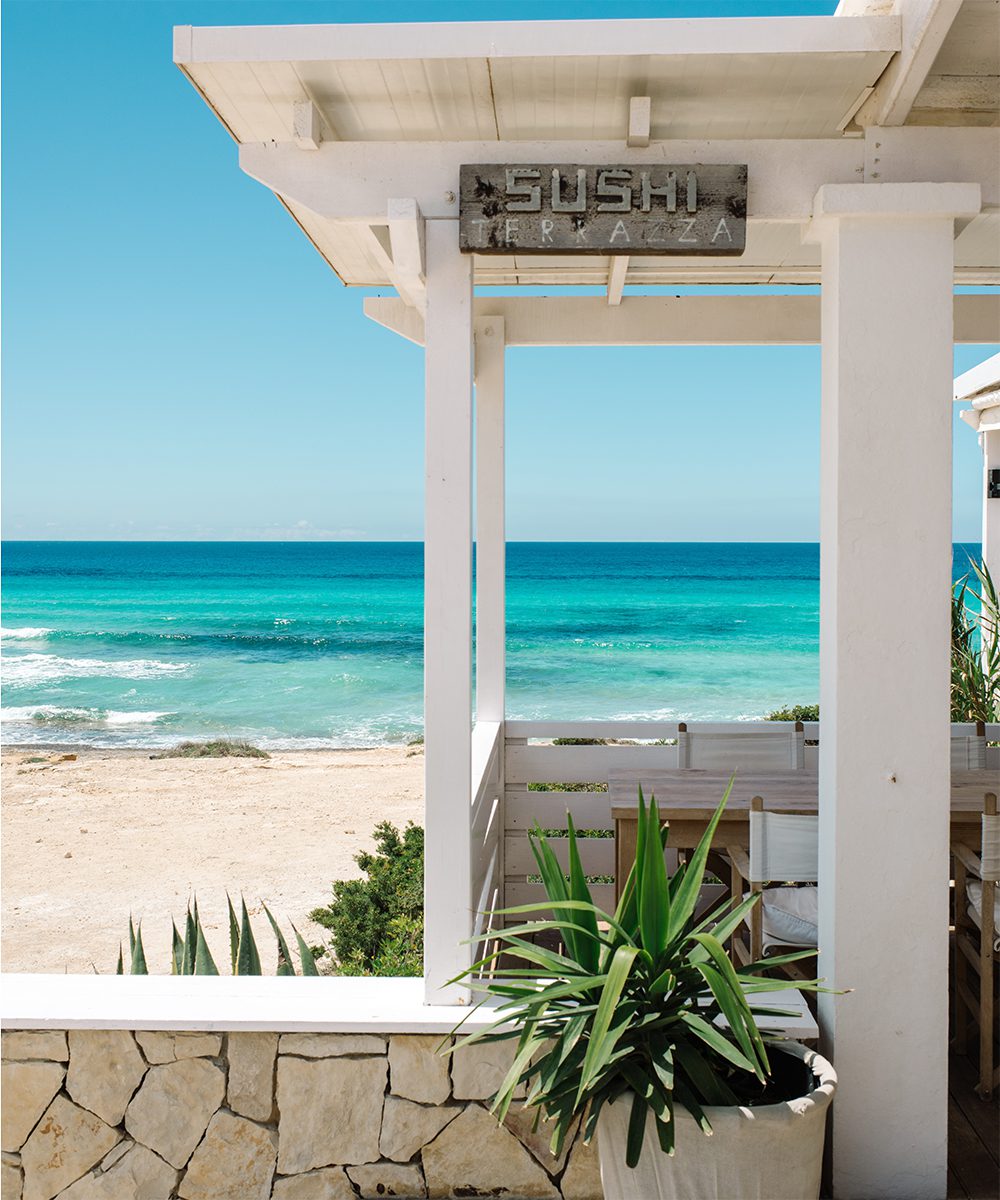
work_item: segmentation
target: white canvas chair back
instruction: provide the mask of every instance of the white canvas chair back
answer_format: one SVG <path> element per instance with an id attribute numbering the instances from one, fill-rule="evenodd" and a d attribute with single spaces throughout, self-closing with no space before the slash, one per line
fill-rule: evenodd
<path id="1" fill-rule="evenodd" d="M 682 723 L 678 728 L 678 766 L 684 768 L 735 770 L 800 770 L 804 768 L 804 736 L 802 724 L 797 722 L 794 728 L 781 728 L 774 730 L 749 729 L 745 732 L 728 730 L 724 732 L 689 730 Z"/>
<path id="2" fill-rule="evenodd" d="M 795 882 L 816 883 L 818 878 L 818 817 L 813 815 L 788 814 L 765 811 L 751 811 L 749 815 L 749 874 L 751 882 Z"/>
<path id="3" fill-rule="evenodd" d="M 987 741 L 984 723 L 977 723 L 974 732 L 963 732 L 967 727 L 953 725 L 951 741 L 951 770 L 984 770 L 987 765 Z"/>
<path id="4" fill-rule="evenodd" d="M 985 881 L 1000 882 L 1000 815 L 983 812 L 982 818 L 982 852 L 980 862 L 980 878 Z"/>

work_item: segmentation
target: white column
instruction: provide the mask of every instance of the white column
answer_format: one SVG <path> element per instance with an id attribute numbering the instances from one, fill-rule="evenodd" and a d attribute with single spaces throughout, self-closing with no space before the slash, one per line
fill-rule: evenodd
<path id="1" fill-rule="evenodd" d="M 471 947 L 461 944 L 472 928 L 470 808 L 472 671 L 472 257 L 459 254 L 457 221 L 433 220 L 426 224 L 427 295 L 425 357 L 426 422 L 425 427 L 425 739 L 425 994 L 428 1003 L 461 1003 L 469 997 L 465 988 L 440 986 L 471 962 Z"/>
<path id="2" fill-rule="evenodd" d="M 505 331 L 503 317 L 491 317 L 475 321 L 476 450 L 476 721 L 504 721 L 505 707 Z"/>
<path id="3" fill-rule="evenodd" d="M 979 186 L 952 184 L 825 185 L 817 194 L 810 237 L 822 245 L 822 328 L 820 876 L 820 975 L 851 994 L 819 997 L 820 1027 L 840 1079 L 832 1123 L 832 1183 L 837 1200 L 888 1197 L 927 1200 L 946 1196 L 947 1116 L 949 737 L 949 601 L 951 577 L 951 410 L 954 216 L 979 211 Z"/>
<path id="4" fill-rule="evenodd" d="M 982 556 L 996 585 L 1000 588 L 1000 498 L 988 499 L 989 476 L 990 470 L 1000 470 L 1000 429 L 984 430 L 980 436 L 982 445 L 984 464 L 983 493 Z"/>

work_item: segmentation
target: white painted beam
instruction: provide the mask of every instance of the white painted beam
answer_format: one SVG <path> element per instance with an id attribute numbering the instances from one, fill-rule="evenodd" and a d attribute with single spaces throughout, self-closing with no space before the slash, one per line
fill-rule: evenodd
<path id="1" fill-rule="evenodd" d="M 476 722 L 503 722 L 505 718 L 505 325 L 502 316 L 475 319 L 476 484 Z"/>
<path id="2" fill-rule="evenodd" d="M 915 100 L 962 5 L 962 0 L 907 0 L 900 7 L 902 45 L 874 86 L 871 96 L 862 104 L 855 116 L 855 123 L 861 126 L 903 126 Z"/>
<path id="3" fill-rule="evenodd" d="M 1000 177 L 993 167 L 1000 155 L 1000 129 L 952 129 L 907 127 L 867 130 L 865 139 L 760 139 L 745 141 L 658 141 L 645 148 L 623 148 L 620 142 L 525 141 L 521 142 L 323 142 L 317 152 L 303 156 L 292 143 L 251 143 L 238 148 L 242 170 L 287 199 L 325 218 L 373 224 L 383 221 L 388 197 L 413 196 L 426 219 L 457 216 L 459 169 L 462 162 L 656 162 L 747 163 L 749 174 L 748 219 L 803 222 L 810 218 L 815 190 L 827 183 L 880 182 L 916 180 L 932 182 L 975 181 L 982 185 L 984 206 L 1000 204 Z"/>
<path id="4" fill-rule="evenodd" d="M 954 379 L 953 386 L 953 400 L 964 401 L 971 399 L 981 392 L 1000 386 L 1000 353 L 991 356 Z"/>
<path id="5" fill-rule="evenodd" d="M 315 104 L 310 100 L 293 102 L 293 118 L 294 140 L 296 145 L 299 149 L 318 150 L 322 139 L 322 118 Z"/>
<path id="6" fill-rule="evenodd" d="M 497 315 L 504 320 L 507 346 L 612 345 L 809 345 L 820 343 L 820 297 L 815 295 L 782 296 L 705 296 L 665 297 L 629 296 L 629 304 L 610 308 L 602 297 L 478 297 L 474 304 L 476 319 Z M 957 344 L 991 345 L 1000 341 L 1000 294 L 954 296 L 954 339 Z M 423 322 L 418 312 L 395 298 L 369 297 L 364 299 L 364 315 L 414 343 L 424 344 Z"/>
<path id="7" fill-rule="evenodd" d="M 174 41 L 175 63 L 286 62 L 347 62 L 471 58 L 475 59 L 588 57 L 625 55 L 674 57 L 697 56 L 895 52 L 901 45 L 900 19 L 892 15 L 846 17 L 802 16 L 794 17 L 552 21 L 197 27 L 178 27 Z"/>
<path id="8" fill-rule="evenodd" d="M 995 583 L 1000 583 L 1000 498 L 989 499 L 987 490 L 990 470 L 1000 470 L 1000 428 L 996 428 L 984 429 L 980 435 L 983 453 L 983 465 L 982 556 Z"/>
<path id="9" fill-rule="evenodd" d="M 859 182 L 866 162 L 861 139 L 767 139 L 746 141 L 657 141 L 646 147 L 623 147 L 621 141 L 421 142 L 323 142 L 317 152 L 305 156 L 289 143 L 253 143 L 239 146 L 239 162 L 243 171 L 287 199 L 325 218 L 373 224 L 384 221 L 387 197 L 413 196 L 426 220 L 458 216 L 459 167 L 464 163 L 545 162 L 596 163 L 747 163 L 751 182 L 748 199 L 748 217 L 752 220 L 804 221 L 809 218 L 816 189 L 828 182 Z M 969 174 L 952 178 L 978 178 L 989 170 L 979 155 L 970 154 Z"/>
<path id="10" fill-rule="evenodd" d="M 363 311 L 365 316 L 409 341 L 423 347 L 425 339 L 425 324 L 423 315 L 418 311 L 397 298 L 389 297 L 365 297 L 363 301 Z"/>
<path id="11" fill-rule="evenodd" d="M 822 1037 L 841 1077 L 832 1125 L 832 1191 L 839 1200 L 937 1200 L 947 1192 L 949 828 L 949 601 L 951 582 L 951 425 L 954 220 L 979 208 L 979 189 L 970 185 L 901 184 L 822 188 L 812 235 L 821 243 L 823 263 L 822 326 L 820 698 L 823 720 L 819 759 L 820 865 L 819 976 L 851 993 L 819 996 Z M 900 1087 L 919 1061 L 920 1087 Z"/>
<path id="12" fill-rule="evenodd" d="M 419 245 L 420 233 L 412 229 L 405 233 L 402 228 L 407 222 L 396 219 L 396 240 L 392 236 L 392 217 L 387 217 L 384 223 L 373 224 L 361 227 L 363 240 L 369 252 L 384 272 L 404 303 L 422 314 L 426 306 L 426 290 L 423 274 L 418 270 L 422 249 Z M 402 263 L 397 263 L 395 253 L 398 244 L 403 257 Z"/>
<path id="13" fill-rule="evenodd" d="M 620 306 L 622 300 L 629 262 L 629 255 L 617 255 L 612 257 L 607 286 L 607 305 L 613 307 Z"/>
<path id="14" fill-rule="evenodd" d="M 417 202 L 411 199 L 390 199 L 388 203 L 388 226 L 394 282 L 401 294 L 412 298 L 414 306 L 423 311 L 426 305 L 425 262 L 425 224 Z"/>
<path id="15" fill-rule="evenodd" d="M 976 181 L 981 185 L 983 210 L 996 209 L 1000 204 L 1000 171 L 995 170 L 1000 158 L 1000 128 L 898 127 L 871 127 L 864 132 L 865 157 L 864 180 L 872 183 Z"/>
<path id="16" fill-rule="evenodd" d="M 426 345 L 424 661 L 425 695 L 425 982 L 427 1003 L 468 1003 L 468 988 L 445 983 L 473 962 L 471 948 L 462 942 L 470 936 L 473 920 L 470 797 L 472 712 L 472 523 L 473 333 L 471 259 L 459 252 L 457 222 L 434 222 L 427 228 L 427 278 Z"/>
<path id="17" fill-rule="evenodd" d="M 626 142 L 628 147 L 648 147 L 650 141 L 651 119 L 651 96 L 632 96 L 629 102 L 628 128 Z"/>

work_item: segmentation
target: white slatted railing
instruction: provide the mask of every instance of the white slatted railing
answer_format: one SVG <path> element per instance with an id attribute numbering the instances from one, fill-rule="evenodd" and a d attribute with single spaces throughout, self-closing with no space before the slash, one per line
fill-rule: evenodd
<path id="1" fill-rule="evenodd" d="M 504 867 L 503 793 L 504 785 L 504 751 L 503 724 L 499 722 L 480 722 L 473 729 L 471 751 L 471 788 L 472 802 L 470 815 L 472 848 L 470 885 L 473 910 L 473 937 L 488 931 L 492 926 L 490 913 L 503 905 Z"/>
<path id="2" fill-rule="evenodd" d="M 604 784 L 611 768 L 691 766 L 695 767 L 817 770 L 818 762 L 819 722 L 773 722 L 509 721 L 505 724 L 503 844 L 504 906 L 511 906 L 545 899 L 527 837 L 530 828 L 565 829 L 567 810 L 579 830 L 613 830 L 607 791 L 530 790 L 530 784 Z M 984 737 L 974 724 L 952 725 L 953 759 L 968 757 L 968 766 L 978 766 L 981 751 L 985 756 L 982 766 L 1000 766 L 1000 749 L 981 744 L 1000 741 L 1000 724 L 986 725 Z M 581 840 L 581 856 L 588 876 L 615 875 L 615 841 L 613 837 Z M 613 884 L 594 884 L 595 900 L 605 906 L 613 905 Z M 555 836 L 549 840 L 560 862 L 567 865 L 568 839 Z M 553 745 L 553 739 L 601 739 L 619 744 L 597 745 Z"/>

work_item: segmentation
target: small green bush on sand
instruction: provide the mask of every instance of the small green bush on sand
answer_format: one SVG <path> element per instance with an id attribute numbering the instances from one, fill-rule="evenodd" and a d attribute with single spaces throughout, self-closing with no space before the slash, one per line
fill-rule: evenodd
<path id="1" fill-rule="evenodd" d="M 229 757 L 268 759 L 270 754 L 246 741 L 240 740 L 217 739 L 202 742 L 185 741 L 161 753 L 149 756 L 154 759 L 175 758 L 206 758 Z"/>
<path id="2" fill-rule="evenodd" d="M 766 721 L 791 721 L 814 722 L 819 721 L 819 704 L 810 704 L 789 706 L 777 709 L 767 714 Z"/>
<path id="3" fill-rule="evenodd" d="M 333 948 L 338 964 L 337 973 L 344 975 L 417 976 L 423 972 L 423 906 L 424 830 L 410 822 L 402 833 L 387 820 L 376 826 L 373 834 L 377 850 L 357 854 L 354 859 L 367 878 L 333 882 L 333 902 L 310 913 L 310 918 L 331 931 Z"/>

